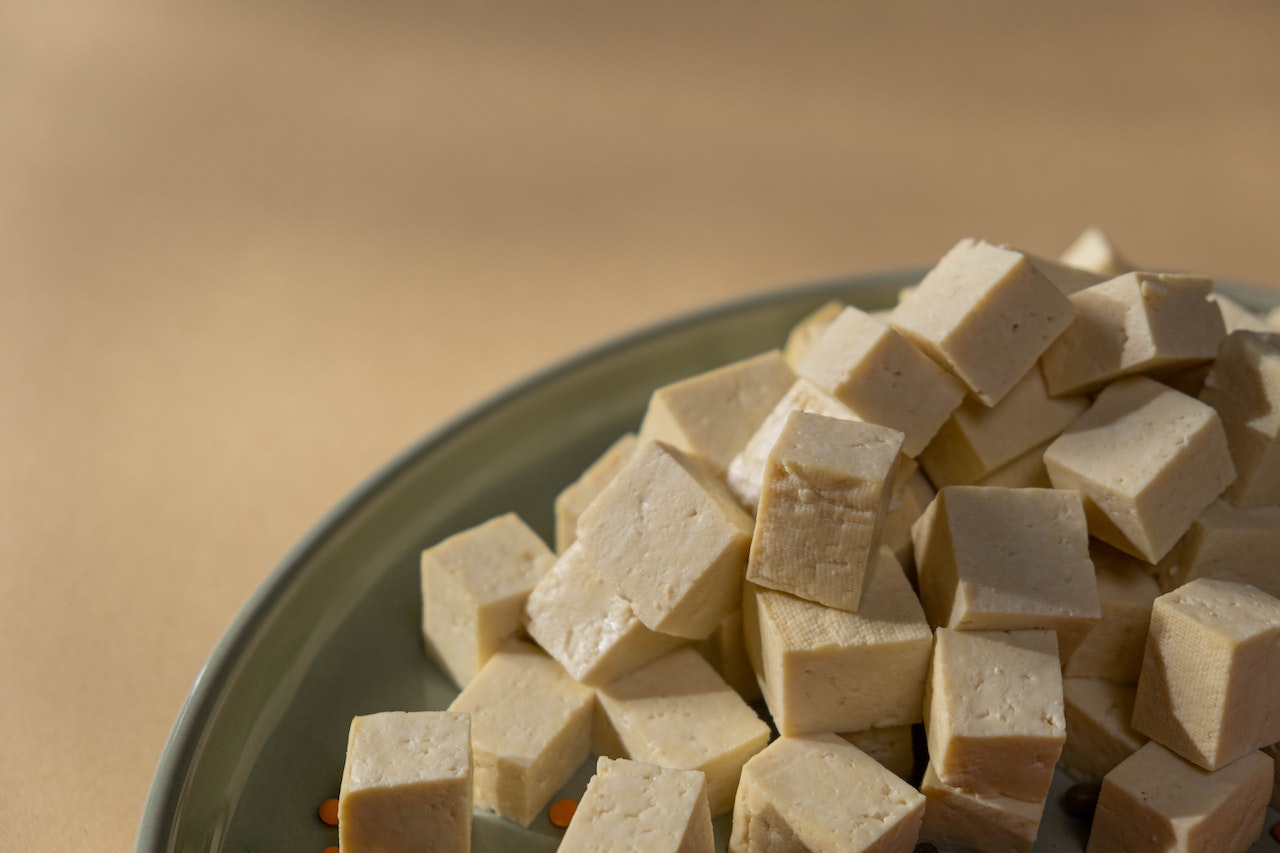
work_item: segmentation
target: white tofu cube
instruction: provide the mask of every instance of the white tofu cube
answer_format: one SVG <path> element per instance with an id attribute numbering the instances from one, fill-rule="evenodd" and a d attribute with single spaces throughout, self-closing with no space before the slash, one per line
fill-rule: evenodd
<path id="1" fill-rule="evenodd" d="M 769 456 L 750 549 L 746 578 L 754 583 L 844 610 L 858 611 L 869 565 L 879 550 L 881 528 L 892 492 L 902 443 L 902 433 L 887 427 L 793 411 Z"/>
<path id="2" fill-rule="evenodd" d="M 1191 580 L 1225 573 L 1280 598 L 1280 507 L 1273 506 L 1239 509 L 1220 499 L 1211 504 L 1156 567 L 1156 577 L 1162 590 L 1167 592 Z"/>
<path id="3" fill-rule="evenodd" d="M 948 785 L 940 780 L 930 764 L 926 769 L 919 789 L 926 799 L 925 815 L 919 839 L 949 851 L 981 851 L 985 853 L 1026 853 L 1031 850 L 1037 835 L 1046 800 L 1031 802 L 1001 795 L 983 795 L 967 789 Z"/>
<path id="4" fill-rule="evenodd" d="M 893 499 L 882 523 L 881 538 L 882 546 L 889 547 L 911 581 L 915 583 L 915 570 L 910 528 L 936 496 L 936 491 L 924 474 L 917 469 L 907 473 L 904 466 L 900 464 L 900 471 L 896 478 Z"/>
<path id="5" fill-rule="evenodd" d="M 576 539 L 577 521 L 582 512 L 625 464 L 629 460 L 637 445 L 636 433 L 626 433 L 618 439 L 572 483 L 559 493 L 555 501 L 556 525 L 555 529 L 556 551 L 562 554 Z"/>
<path id="6" fill-rule="evenodd" d="M 1133 269 L 1133 265 L 1124 258 L 1104 232 L 1095 227 L 1091 226 L 1084 230 L 1068 248 L 1059 257 L 1060 261 L 1071 266 L 1103 275 L 1109 278 L 1120 275 Z"/>
<path id="7" fill-rule="evenodd" d="M 439 712 L 386 712 L 353 718 L 350 728 L 339 800 L 339 844 L 346 853 L 393 850 L 415 853 L 465 853 L 470 850 L 472 814 L 472 762 L 469 719 L 467 714 Z"/>
<path id="8" fill-rule="evenodd" d="M 508 513 L 452 536 L 423 552 L 420 566 L 423 607 L 422 630 L 427 651 L 459 688 L 465 686 L 490 657 L 521 629 L 523 607 L 530 591 L 554 561 L 554 555 L 541 539 L 514 513 Z"/>
<path id="9" fill-rule="evenodd" d="M 1043 460 L 1043 454 L 1051 442 L 1046 442 L 1023 454 L 977 481 L 973 485 L 1009 488 L 1053 488 Z"/>
<path id="10" fill-rule="evenodd" d="M 738 609 L 726 616 L 708 638 L 693 642 L 693 647 L 734 690 L 747 702 L 754 702 L 762 698 L 760 688 L 748 656 L 745 643 L 743 610 Z"/>
<path id="11" fill-rule="evenodd" d="M 679 770 L 629 760 L 601 757 L 584 795 L 557 849 L 558 853 L 612 853 L 616 851 L 643 851 L 647 853 L 711 853 L 714 849 L 713 831 L 706 791 L 705 773 Z"/>
<path id="12" fill-rule="evenodd" d="M 871 757 L 884 767 L 904 781 L 910 781 L 915 769 L 913 726 L 908 725 L 882 727 L 852 732 L 839 732 L 839 736 Z"/>
<path id="13" fill-rule="evenodd" d="M 1063 674 L 1069 677 L 1100 678 L 1124 684 L 1136 684 L 1142 663 L 1152 606 L 1160 590 L 1148 564 L 1096 540 L 1090 540 L 1090 555 L 1095 567 L 1101 617 L 1068 659 Z"/>
<path id="14" fill-rule="evenodd" d="M 803 318 L 791 329 L 783 349 L 784 357 L 793 370 L 804 357 L 829 325 L 848 305 L 838 300 L 832 300 L 822 305 Z"/>
<path id="15" fill-rule="evenodd" d="M 1136 691 L 1134 687 L 1094 678 L 1066 677 L 1063 681 L 1067 736 L 1060 760 L 1071 776 L 1082 781 L 1099 782 L 1113 768 L 1146 743 L 1148 739 L 1134 730 L 1130 724 Z"/>
<path id="16" fill-rule="evenodd" d="M 1201 402 L 1144 377 L 1131 377 L 1114 382 L 1100 393 L 1090 408 L 1047 448 L 1043 458 L 1055 488 L 1082 492 L 1090 534 L 1152 564 L 1161 559 L 1235 477 L 1223 427 L 1215 411 Z"/>
<path id="17" fill-rule="evenodd" d="M 1234 505 L 1246 508 L 1280 504 L 1280 333 L 1241 332 L 1232 333 L 1224 339 L 1199 397 L 1216 411 L 1222 420 L 1238 479 L 1226 489 L 1225 497 Z"/>
<path id="18" fill-rule="evenodd" d="M 1156 599 L 1132 719 L 1133 728 L 1207 770 L 1215 770 L 1260 747 L 1280 741 L 1280 624 L 1280 600 L 1246 584 L 1202 577 Z"/>

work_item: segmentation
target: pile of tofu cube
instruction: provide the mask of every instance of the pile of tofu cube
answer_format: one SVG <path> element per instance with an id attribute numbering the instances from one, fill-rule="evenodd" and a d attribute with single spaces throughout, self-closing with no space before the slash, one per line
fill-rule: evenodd
<path id="1" fill-rule="evenodd" d="M 422 553 L 423 633 L 428 654 L 462 691 L 446 712 L 387 712 L 353 720 L 340 799 L 341 850 L 468 850 L 473 805 L 528 827 L 590 754 L 599 763 L 559 849 L 712 851 L 712 818 L 732 813 L 730 851 L 910 851 L 921 841 L 945 850 L 1028 851 L 1036 839 L 1056 766 L 1100 786 L 1089 851 L 1246 850 L 1258 838 L 1276 791 L 1275 749 L 1280 736 L 1280 332 L 1196 276 L 1133 270 L 1094 229 L 1056 261 L 969 238 L 954 246 L 891 311 L 873 314 L 833 302 L 799 323 L 784 347 L 657 389 L 636 432 L 621 437 L 556 500 L 555 551 L 512 513 L 457 534 Z"/>

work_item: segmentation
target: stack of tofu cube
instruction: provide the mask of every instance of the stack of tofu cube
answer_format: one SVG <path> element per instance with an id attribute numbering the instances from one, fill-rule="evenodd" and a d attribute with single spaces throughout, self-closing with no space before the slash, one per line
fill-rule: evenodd
<path id="1" fill-rule="evenodd" d="M 422 553 L 423 633 L 428 654 L 462 690 L 447 711 L 376 714 L 353 721 L 340 803 L 343 853 L 375 848 L 401 829 L 404 850 L 468 850 L 473 804 L 528 827 L 590 754 L 599 761 L 561 850 L 712 850 L 711 819 L 732 812 L 731 851 L 910 851 L 923 840 L 945 850 L 1028 851 L 1036 839 L 1056 765 L 1101 787 L 1089 850 L 1246 850 L 1259 834 L 1274 789 L 1280 710 L 1280 334 L 1197 276 L 1135 271 L 1093 230 L 1056 262 L 978 240 L 962 240 L 890 311 L 874 315 L 834 302 L 812 313 L 780 348 L 657 389 L 636 432 L 621 437 L 556 500 L 555 551 L 514 515 L 499 516 Z"/>

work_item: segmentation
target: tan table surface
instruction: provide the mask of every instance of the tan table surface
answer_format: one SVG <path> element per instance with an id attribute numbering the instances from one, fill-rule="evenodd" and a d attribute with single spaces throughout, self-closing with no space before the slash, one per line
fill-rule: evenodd
<path id="1" fill-rule="evenodd" d="M 128 849 L 160 750 L 194 676 L 233 616 L 290 545 L 361 479 L 426 430 L 528 372 L 614 334 L 696 307 L 791 282 L 929 262 L 967 234 L 1056 254 L 1087 224 L 1103 225 L 1139 263 L 1280 283 L 1280 6 L 1270 2 L 1209 4 L 1075 2 L 688 4 L 327 2 L 0 2 L 0 577 L 0 850 Z"/>

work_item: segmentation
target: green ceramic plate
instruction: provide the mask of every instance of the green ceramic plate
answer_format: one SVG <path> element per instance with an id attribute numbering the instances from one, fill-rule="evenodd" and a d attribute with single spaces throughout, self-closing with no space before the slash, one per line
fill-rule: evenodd
<path id="1" fill-rule="evenodd" d="M 451 534 L 505 511 L 515 511 L 552 542 L 554 496 L 619 435 L 637 426 L 651 390 L 676 379 L 780 345 L 793 324 L 820 304 L 836 297 L 869 310 L 889 307 L 900 287 L 918 281 L 921 271 L 901 271 L 790 289 L 680 318 L 601 347 L 534 376 L 429 435 L 383 469 L 328 515 L 269 576 L 214 650 L 178 717 L 153 781 L 135 845 L 141 851 L 303 851 L 315 853 L 336 842 L 336 832 L 315 819 L 316 807 L 338 791 L 351 716 L 386 710 L 443 709 L 457 692 L 423 654 L 419 631 L 418 557 L 422 549 Z M 476 814 L 473 849 L 481 851 L 554 850 L 560 835 L 543 816 L 528 831 L 489 814 Z M 1037 850 L 1081 850 L 1081 830 L 1051 805 Z M 1271 307 L 1278 299 L 1267 292 L 1232 289 L 1232 294 L 1254 308 Z M 586 765 L 564 790 L 578 796 L 591 773 Z M 722 850 L 728 818 L 716 824 Z"/>

